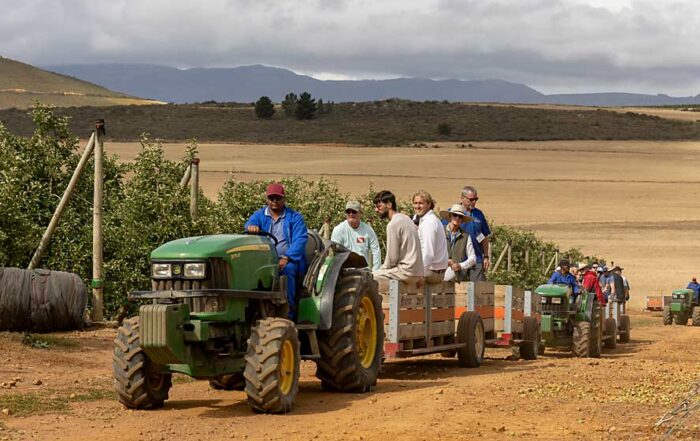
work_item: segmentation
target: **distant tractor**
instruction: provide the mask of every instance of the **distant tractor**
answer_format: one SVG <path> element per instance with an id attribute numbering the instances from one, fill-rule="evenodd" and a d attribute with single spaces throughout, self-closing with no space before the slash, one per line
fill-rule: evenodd
<path id="1" fill-rule="evenodd" d="M 339 245 L 324 241 L 310 230 L 306 253 L 309 269 L 302 285 L 296 322 L 287 319 L 286 277 L 279 275 L 275 238 L 269 235 L 217 235 L 187 238 L 166 243 L 151 253 L 152 291 L 132 292 L 129 299 L 152 301 L 140 307 L 138 316 L 125 321 L 119 329 L 114 348 L 113 373 L 119 400 L 129 408 L 149 409 L 162 407 L 172 384 L 172 373 L 178 373 L 209 381 L 214 389 L 245 390 L 249 406 L 257 412 L 286 413 L 292 408 L 298 389 L 300 359 L 315 360 L 322 388 L 329 391 L 366 392 L 375 384 L 380 369 L 384 336 L 381 298 L 364 258 Z"/>
<path id="2" fill-rule="evenodd" d="M 664 325 L 670 325 L 674 323 L 677 325 L 686 325 L 689 318 L 692 318 L 692 326 L 700 326 L 700 306 L 696 300 L 692 289 L 677 289 L 672 292 L 670 303 L 666 302 L 663 311 L 663 321 Z"/>
<path id="3" fill-rule="evenodd" d="M 578 295 L 575 302 L 571 302 L 571 290 L 567 285 L 551 284 L 540 285 L 535 291 L 541 297 L 541 337 L 544 344 L 539 347 L 540 353 L 544 353 L 545 347 L 551 347 L 568 348 L 577 357 L 600 357 L 602 349 L 603 336 L 602 331 L 603 320 L 599 305 L 595 298 L 595 294 L 583 291 Z"/>

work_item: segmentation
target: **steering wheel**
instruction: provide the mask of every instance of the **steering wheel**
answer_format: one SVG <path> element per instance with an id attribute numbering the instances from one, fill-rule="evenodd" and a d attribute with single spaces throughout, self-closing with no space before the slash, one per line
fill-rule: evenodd
<path id="1" fill-rule="evenodd" d="M 266 232 L 267 231 L 260 230 L 256 233 L 252 233 L 247 231 L 242 232 L 244 233 L 242 234 L 249 235 L 255 235 L 267 237 L 271 238 L 274 243 L 275 247 L 276 246 L 278 245 L 278 241 L 276 237 L 270 233 Z"/>

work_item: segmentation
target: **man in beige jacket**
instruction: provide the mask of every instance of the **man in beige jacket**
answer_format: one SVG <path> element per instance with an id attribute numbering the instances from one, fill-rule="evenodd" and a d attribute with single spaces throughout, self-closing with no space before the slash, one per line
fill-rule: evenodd
<path id="1" fill-rule="evenodd" d="M 383 190 L 376 194 L 373 200 L 377 214 L 383 219 L 390 219 L 387 226 L 386 255 L 384 261 L 380 269 L 373 272 L 374 279 L 393 279 L 422 285 L 424 272 L 420 240 L 413 221 L 407 216 L 398 212 L 395 197 L 390 191 Z"/>

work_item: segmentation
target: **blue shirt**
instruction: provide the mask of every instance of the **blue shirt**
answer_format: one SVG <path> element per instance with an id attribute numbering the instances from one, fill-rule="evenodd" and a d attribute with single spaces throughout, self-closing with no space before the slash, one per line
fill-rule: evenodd
<path id="1" fill-rule="evenodd" d="M 571 287 L 573 294 L 576 295 L 579 293 L 580 289 L 577 282 L 575 277 L 570 273 L 568 273 L 565 275 L 557 271 L 555 271 L 548 281 L 549 284 L 563 284 Z"/>
<path id="2" fill-rule="evenodd" d="M 270 217 L 271 225 L 271 229 L 270 233 L 277 239 L 277 243 L 276 248 L 278 256 L 284 256 L 289 248 L 284 231 L 284 222 L 286 214 L 286 210 L 283 210 L 282 214 L 275 221 L 268 207 L 267 209 L 266 207 L 264 215 Z"/>
<path id="3" fill-rule="evenodd" d="M 688 285 L 687 288 L 687 289 L 691 289 L 694 291 L 695 297 L 699 297 L 698 296 L 700 293 L 700 284 L 691 281 Z"/>
<path id="4" fill-rule="evenodd" d="M 486 219 L 482 211 L 475 207 L 471 212 L 467 211 L 467 213 L 474 219 L 470 222 L 462 225 L 463 229 L 468 232 L 472 240 L 473 247 L 476 255 L 477 263 L 483 263 L 483 254 L 482 243 L 485 237 L 489 236 L 491 232 Z M 484 236 L 480 242 L 478 239 L 482 235 Z"/>

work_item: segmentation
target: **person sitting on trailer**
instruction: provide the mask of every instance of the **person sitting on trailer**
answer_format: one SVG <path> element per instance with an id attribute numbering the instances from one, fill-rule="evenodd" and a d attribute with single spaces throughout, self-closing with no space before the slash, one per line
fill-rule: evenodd
<path id="1" fill-rule="evenodd" d="M 583 274 L 582 279 L 582 284 L 583 288 L 590 292 L 595 292 L 596 297 L 598 301 L 601 305 L 605 305 L 606 301 L 597 276 L 596 271 L 587 265 L 585 263 L 579 267 L 579 272 Z"/>
<path id="2" fill-rule="evenodd" d="M 285 205 L 285 190 L 282 184 L 272 183 L 266 188 L 266 205 L 252 214 L 245 224 L 245 228 L 248 233 L 257 234 L 262 231 L 270 234 L 276 238 L 276 249 L 279 260 L 278 264 L 280 273 L 287 276 L 287 295 L 289 307 L 289 318 L 294 319 L 296 312 L 297 279 L 305 274 L 307 264 L 305 254 L 306 245 L 308 240 L 308 233 L 303 216 Z"/>
<path id="3" fill-rule="evenodd" d="M 694 293 L 695 302 L 698 303 L 700 300 L 700 285 L 697 281 L 695 277 L 693 277 L 691 282 L 688 284 L 687 289 L 692 289 Z"/>
<path id="4" fill-rule="evenodd" d="M 572 301 L 575 301 L 580 291 L 579 286 L 574 275 L 569 272 L 570 268 L 570 264 L 568 260 L 564 259 L 559 262 L 559 266 L 560 270 L 553 273 L 548 282 L 550 284 L 561 284 L 566 285 L 570 287 L 572 291 Z"/>

